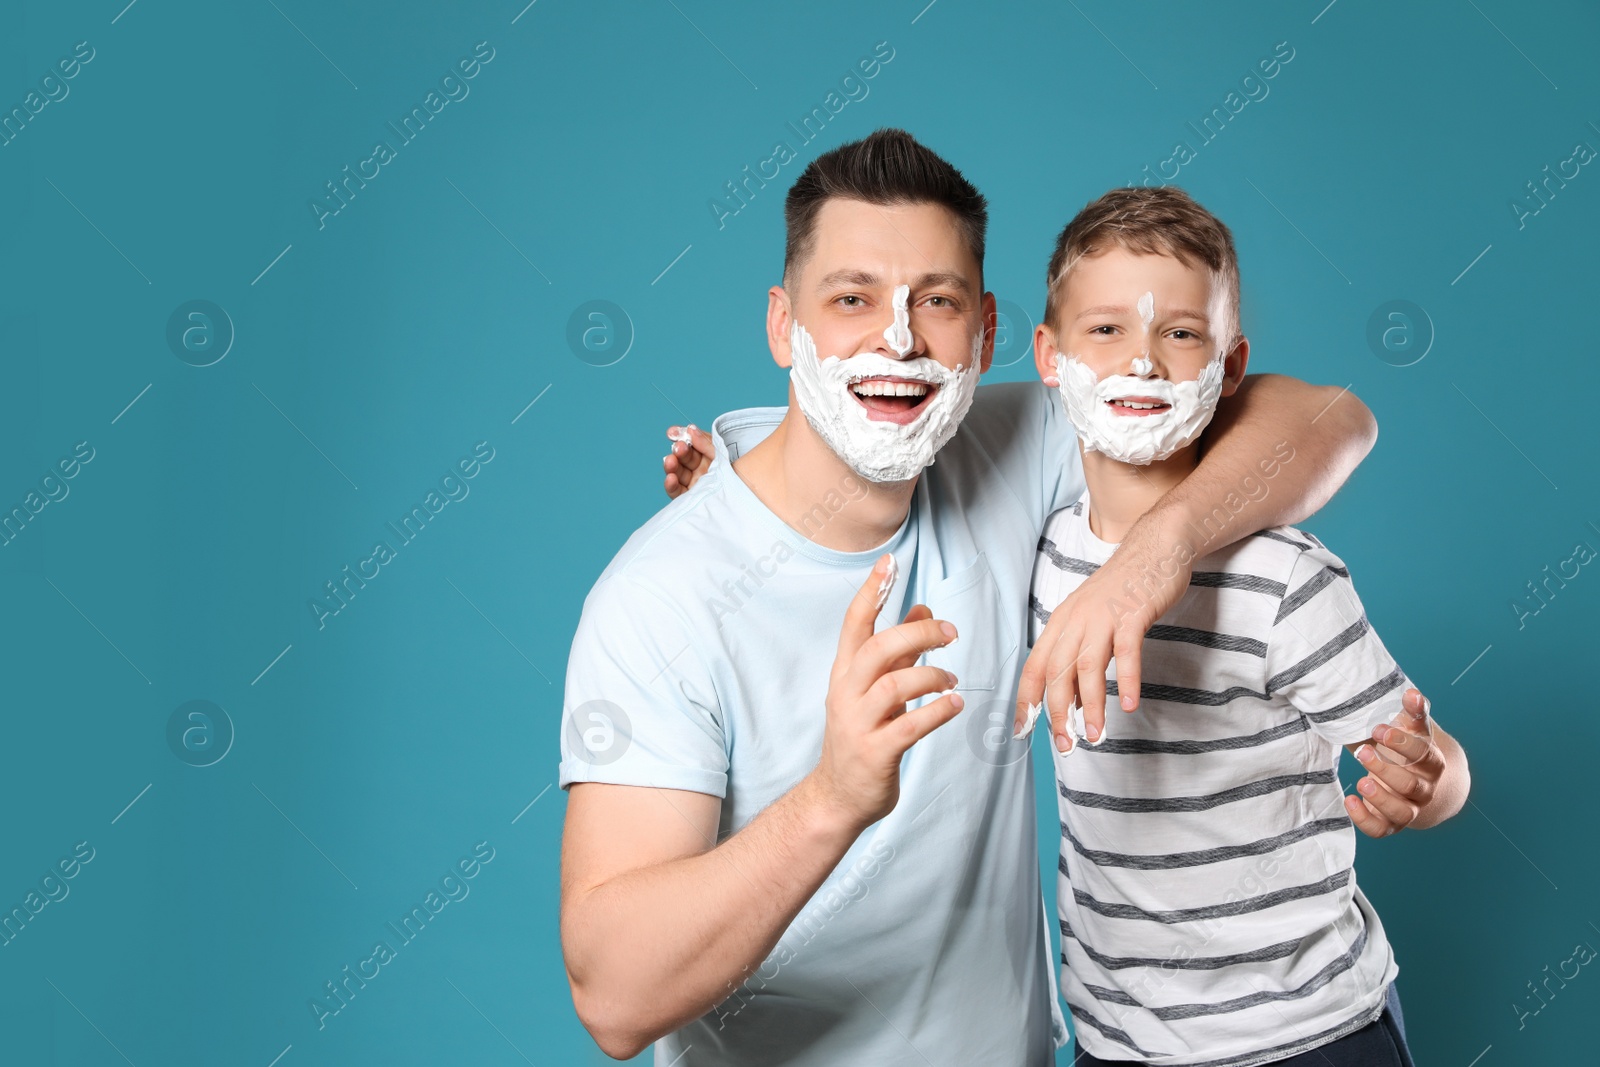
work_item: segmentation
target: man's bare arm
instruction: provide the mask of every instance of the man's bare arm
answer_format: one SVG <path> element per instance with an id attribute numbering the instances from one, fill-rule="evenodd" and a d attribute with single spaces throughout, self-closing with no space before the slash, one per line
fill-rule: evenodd
<path id="1" fill-rule="evenodd" d="M 1311 385 L 1291 377 L 1270 374 L 1246 376 L 1230 402 L 1222 402 L 1201 441 L 1201 459 L 1193 472 L 1165 495 L 1134 525 L 1148 524 L 1171 541 L 1183 536 L 1188 524 L 1213 516 L 1230 494 L 1244 505 L 1213 539 L 1198 547 L 1209 553 L 1262 529 L 1302 522 L 1326 504 L 1370 451 L 1377 438 L 1377 423 L 1368 408 L 1346 389 Z M 1248 486 L 1265 483 L 1267 490 L 1259 499 L 1250 499 Z M 1277 471 L 1267 479 L 1262 463 L 1269 463 Z M 1285 461 L 1280 451 L 1285 445 L 1293 458 Z"/>
<path id="2" fill-rule="evenodd" d="M 1104 730 L 1106 668 L 1114 656 L 1121 706 L 1127 711 L 1138 705 L 1142 641 L 1149 627 L 1182 596 L 1189 583 L 1193 560 L 1265 528 L 1302 521 L 1329 500 L 1376 441 L 1376 422 L 1364 404 L 1344 389 L 1312 385 L 1281 375 L 1247 375 L 1234 395 L 1222 401 L 1203 439 L 1200 464 L 1132 526 L 1110 559 L 1074 591 L 1052 614 L 1024 667 L 1019 688 L 1018 725 L 1046 693 L 1057 747 L 1071 747 L 1065 723 L 1069 707 L 1076 701 L 1084 708 L 1085 731 L 1092 741 Z"/>
<path id="3" fill-rule="evenodd" d="M 568 978 L 579 1017 L 607 1055 L 626 1059 L 720 1004 L 770 953 L 785 929 L 841 859 L 856 835 L 825 811 L 804 781 L 719 845 L 716 841 L 721 800 L 713 796 L 678 790 L 586 783 L 571 786 L 563 837 L 561 931 Z"/>
<path id="4" fill-rule="evenodd" d="M 579 1017 L 608 1056 L 630 1057 L 721 1003 L 767 957 L 789 924 L 865 829 L 891 811 L 899 798 L 899 765 L 910 746 L 955 716 L 963 705 L 954 674 L 916 661 L 959 637 L 954 626 L 916 604 L 898 625 L 874 632 L 892 556 L 882 556 L 847 609 L 829 682 L 823 747 L 816 768 L 736 833 L 718 845 L 720 799 L 695 792 L 591 783 L 572 785 L 564 831 L 561 930 L 568 976 Z M 908 702 L 937 693 L 938 698 L 908 711 Z"/>

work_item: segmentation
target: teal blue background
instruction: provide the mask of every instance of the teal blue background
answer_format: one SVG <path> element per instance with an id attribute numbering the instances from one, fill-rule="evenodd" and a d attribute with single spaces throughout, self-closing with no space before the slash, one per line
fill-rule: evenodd
<path id="1" fill-rule="evenodd" d="M 12 908 L 81 840 L 96 854 L 0 953 L 0 1060 L 33 1064 L 595 1063 L 604 1060 L 572 1013 L 557 936 L 560 676 L 583 595 L 627 534 L 658 508 L 665 426 L 785 397 L 763 342 L 764 291 L 781 269 L 783 189 L 818 151 L 887 124 L 907 127 L 962 168 L 990 197 L 989 287 L 1036 316 L 1054 233 L 1085 202 L 1155 164 L 1281 40 L 1295 56 L 1176 180 L 1231 225 L 1240 248 L 1253 367 L 1352 388 L 1382 425 L 1377 448 L 1333 502 L 1305 524 L 1347 560 L 1377 630 L 1473 757 L 1473 804 L 1444 828 L 1361 844 L 1360 877 L 1395 943 L 1411 1040 L 1421 1064 L 1526 1064 L 1589 1055 L 1600 981 L 1587 967 L 1539 1007 L 1528 991 L 1585 942 L 1598 947 L 1593 657 L 1599 580 L 1585 568 L 1521 624 L 1511 605 L 1583 543 L 1600 549 L 1594 434 L 1594 255 L 1600 176 L 1588 165 L 1520 228 L 1511 202 L 1581 142 L 1599 147 L 1594 7 L 1568 3 L 1011 4 L 951 0 L 770 6 L 690 0 L 355 5 L 27 0 L 0 13 L 0 109 L 10 110 L 81 40 L 96 56 L 1 152 L 0 508 L 10 510 L 81 440 L 96 457 L 0 553 L 5 699 L 0 909 Z M 322 1030 L 307 1004 L 481 841 L 495 859 Z M 307 604 L 482 440 L 496 458 L 322 629 Z M 322 229 L 309 205 L 482 40 L 494 59 Z M 203 369 L 179 360 L 165 338 L 173 310 L 195 298 L 221 305 L 237 333 L 227 357 Z M 166 741 L 173 709 L 197 698 L 223 707 L 237 736 L 220 762 L 188 766 Z M 1367 319 L 1391 299 L 1424 307 L 1436 333 L 1425 359 L 1397 368 L 1368 347 Z M 622 361 L 596 367 L 567 344 L 568 316 L 596 298 L 622 307 L 634 337 Z M 895 55 L 810 145 L 786 130 L 882 40 Z M 799 156 L 720 228 L 709 202 L 781 139 Z M 1028 376 L 1026 360 L 994 371 L 997 381 Z M 1039 797 L 1054 810 L 1043 750 Z"/>

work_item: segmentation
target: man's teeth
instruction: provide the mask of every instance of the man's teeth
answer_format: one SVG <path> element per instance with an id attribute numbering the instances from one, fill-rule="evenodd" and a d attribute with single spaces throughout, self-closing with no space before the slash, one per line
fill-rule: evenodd
<path id="1" fill-rule="evenodd" d="M 850 386 L 858 396 L 907 396 L 918 397 L 926 395 L 929 390 L 928 384 L 920 382 L 864 381 Z"/>
<path id="2" fill-rule="evenodd" d="M 1111 402 L 1124 407 L 1140 410 L 1151 410 L 1166 406 L 1163 404 L 1131 401 L 1125 400 L 1113 400 Z"/>

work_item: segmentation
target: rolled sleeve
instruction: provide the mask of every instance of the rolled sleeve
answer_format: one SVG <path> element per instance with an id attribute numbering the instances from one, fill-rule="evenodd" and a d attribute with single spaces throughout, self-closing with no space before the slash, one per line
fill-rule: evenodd
<path id="1" fill-rule="evenodd" d="M 561 725 L 559 785 L 592 782 L 689 790 L 724 798 L 729 777 L 724 729 L 711 680 L 691 641 L 692 632 L 685 618 L 656 592 L 622 572 L 601 581 L 587 598 L 569 655 Z"/>

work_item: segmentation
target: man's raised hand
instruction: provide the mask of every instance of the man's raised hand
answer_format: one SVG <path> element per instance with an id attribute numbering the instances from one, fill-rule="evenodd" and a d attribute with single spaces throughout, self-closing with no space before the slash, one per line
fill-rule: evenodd
<path id="1" fill-rule="evenodd" d="M 858 830 L 887 815 L 898 801 L 900 761 L 908 748 L 959 713 L 965 701 L 952 691 L 958 678 L 941 668 L 915 663 L 926 652 L 951 644 L 958 636 L 953 624 L 934 619 L 925 604 L 912 607 L 901 624 L 875 633 L 874 626 L 886 593 L 894 581 L 894 557 L 881 557 L 847 609 L 831 674 L 826 706 L 827 717 L 821 757 L 808 778 L 818 797 Z M 907 703 L 932 693 L 944 694 L 927 704 L 908 711 Z"/>

